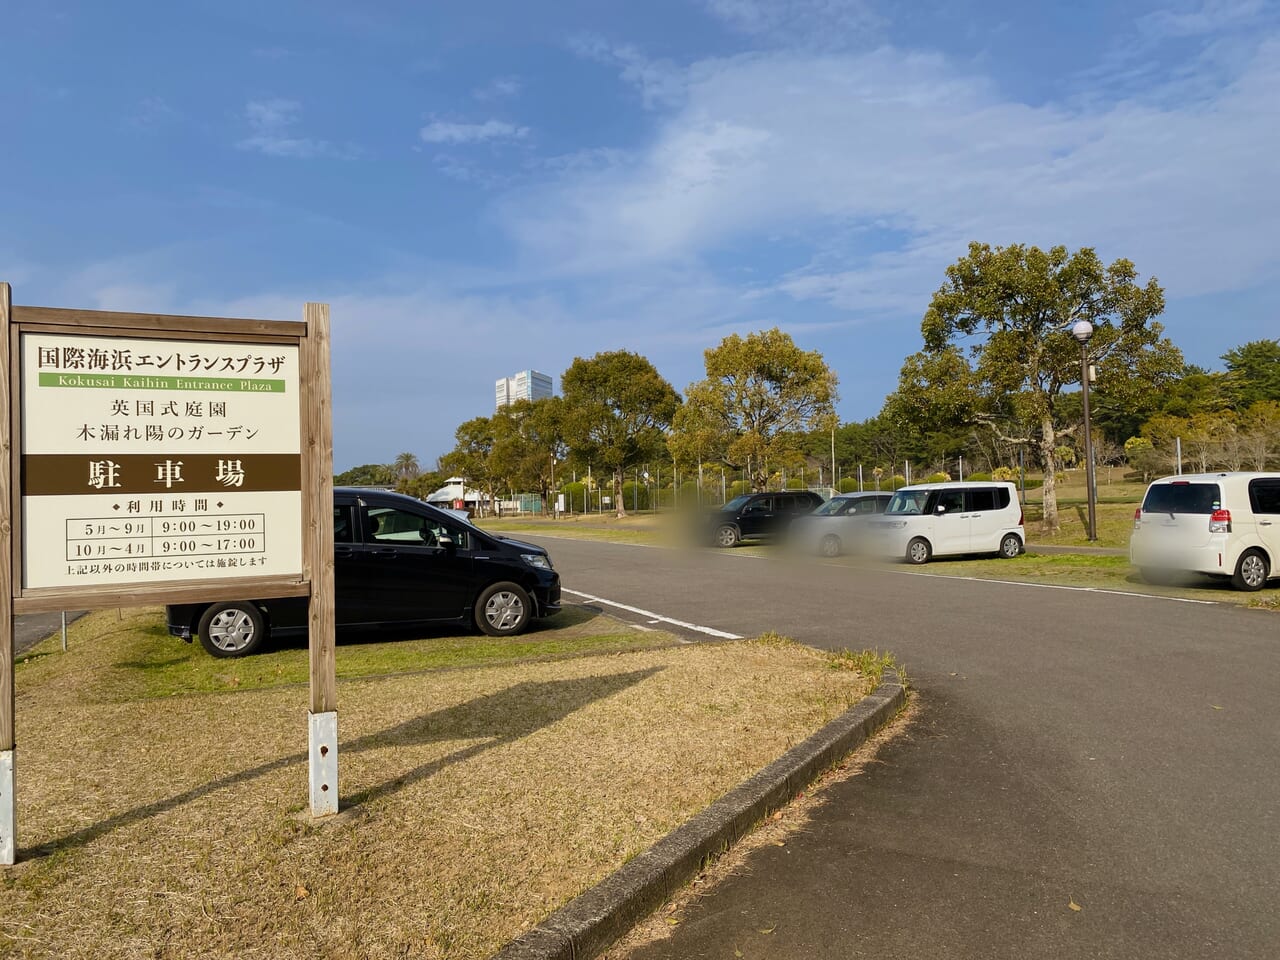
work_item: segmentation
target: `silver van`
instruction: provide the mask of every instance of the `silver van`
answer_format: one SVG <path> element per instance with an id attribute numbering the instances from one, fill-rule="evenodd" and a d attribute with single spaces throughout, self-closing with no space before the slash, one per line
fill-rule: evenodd
<path id="1" fill-rule="evenodd" d="M 1157 479 L 1148 486 L 1142 505 L 1135 511 L 1129 558 L 1148 582 L 1165 582 L 1174 574 L 1197 573 L 1229 579 L 1238 590 L 1259 591 L 1276 572 L 1280 554 L 1280 472 L 1225 472 L 1221 473 L 1180 475 Z"/>
<path id="2" fill-rule="evenodd" d="M 910 564 L 923 564 L 935 556 L 992 553 L 1011 559 L 1022 553 L 1025 541 L 1024 518 L 1014 484 L 1002 481 L 930 483 L 901 487 L 894 494 L 882 516 L 869 521 L 868 526 L 878 553 L 885 556 L 905 558 Z"/>

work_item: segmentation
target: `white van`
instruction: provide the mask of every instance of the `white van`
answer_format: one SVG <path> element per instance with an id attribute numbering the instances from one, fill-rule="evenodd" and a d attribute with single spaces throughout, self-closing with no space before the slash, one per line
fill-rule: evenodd
<path id="1" fill-rule="evenodd" d="M 1157 479 L 1148 486 L 1142 505 L 1135 511 L 1129 558 L 1148 582 L 1162 582 L 1171 575 L 1191 572 L 1229 578 L 1237 590 L 1261 590 L 1276 572 L 1280 551 L 1280 472 L 1226 472 L 1222 473 L 1180 475 Z"/>
<path id="2" fill-rule="evenodd" d="M 1024 519 L 1014 484 L 1007 481 L 931 483 L 906 486 L 896 491 L 882 517 L 869 522 L 879 553 L 886 556 L 903 557 L 912 564 L 924 564 L 933 556 L 994 553 L 1010 559 L 1022 553 L 1025 540 Z"/>

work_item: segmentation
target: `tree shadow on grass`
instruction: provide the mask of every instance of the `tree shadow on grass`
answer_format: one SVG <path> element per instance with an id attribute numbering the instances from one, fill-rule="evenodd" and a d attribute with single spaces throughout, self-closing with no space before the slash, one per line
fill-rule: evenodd
<path id="1" fill-rule="evenodd" d="M 463 739 L 484 740 L 341 799 L 340 808 L 345 809 L 385 796 L 492 748 L 515 741 L 564 718 L 595 701 L 608 698 L 658 673 L 662 668 L 654 667 L 625 673 L 563 680 L 519 683 L 497 692 L 448 708 L 427 713 L 374 733 L 339 743 L 338 758 L 367 751 Z M 112 831 L 164 813 L 225 788 L 234 787 L 309 759 L 303 750 L 200 785 L 172 796 L 144 804 L 33 848 L 22 849 L 22 860 L 82 847 Z"/>

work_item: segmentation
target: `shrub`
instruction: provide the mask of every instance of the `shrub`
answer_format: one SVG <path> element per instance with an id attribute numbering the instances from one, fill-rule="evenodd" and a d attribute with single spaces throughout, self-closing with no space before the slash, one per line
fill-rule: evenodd
<path id="1" fill-rule="evenodd" d="M 905 476 L 901 474 L 896 474 L 891 478 L 890 489 L 895 490 L 903 486 L 908 485 Z"/>
<path id="2" fill-rule="evenodd" d="M 587 489 L 585 484 L 581 482 L 570 482 L 562 485 L 560 492 L 565 496 L 565 508 L 570 512 L 585 512 L 587 508 Z M 591 503 L 593 507 L 596 499 L 592 494 Z M 551 507 L 554 508 L 554 499 L 553 495 Z"/>
<path id="3" fill-rule="evenodd" d="M 1001 466 L 994 469 L 991 474 L 991 479 L 999 481 L 1007 481 L 1016 482 L 1018 478 L 1018 471 L 1013 468 L 1005 466 Z"/>
<path id="4" fill-rule="evenodd" d="M 650 492 L 644 483 L 637 484 L 633 481 L 624 481 L 622 488 L 622 500 L 624 508 L 629 511 L 638 509 L 643 511 L 650 509 Z"/>
<path id="5" fill-rule="evenodd" d="M 992 480 L 994 476 L 990 473 L 984 472 L 974 472 L 966 476 L 966 480 L 977 482 L 988 481 Z"/>
<path id="6" fill-rule="evenodd" d="M 950 476 L 945 472 L 940 471 L 932 474 L 928 477 L 928 482 L 933 483 L 947 482 L 951 480 Z"/>
<path id="7" fill-rule="evenodd" d="M 859 488 L 858 480 L 855 478 L 846 477 L 841 479 L 838 485 L 838 491 L 841 493 L 847 493 L 858 492 Z"/>

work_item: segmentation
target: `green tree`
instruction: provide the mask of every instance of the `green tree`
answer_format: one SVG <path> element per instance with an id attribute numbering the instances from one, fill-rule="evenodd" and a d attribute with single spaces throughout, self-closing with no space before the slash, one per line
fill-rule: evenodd
<path id="1" fill-rule="evenodd" d="M 405 452 L 398 455 L 394 463 L 394 469 L 397 476 L 402 480 L 406 481 L 411 480 L 421 472 L 418 458 L 412 452 Z"/>
<path id="2" fill-rule="evenodd" d="M 556 464 L 565 460 L 563 400 L 557 396 L 533 401 L 521 400 L 504 407 L 493 416 L 495 441 L 494 454 L 497 473 L 505 477 L 513 488 L 537 491 L 542 501 L 544 513 L 550 508 L 550 495 L 554 484 Z"/>
<path id="3" fill-rule="evenodd" d="M 1250 342 L 1228 351 L 1222 357 L 1227 367 L 1227 390 L 1237 408 L 1242 410 L 1259 401 L 1266 400 L 1280 401 L 1280 339 L 1265 339 Z"/>
<path id="4" fill-rule="evenodd" d="M 336 475 L 333 482 L 335 486 L 390 486 L 394 484 L 396 479 L 395 469 L 390 465 L 384 464 L 367 464 L 355 467 Z"/>
<path id="5" fill-rule="evenodd" d="M 430 470 L 421 472 L 410 480 L 402 480 L 396 483 L 396 491 L 425 500 L 428 496 L 443 486 L 447 479 L 447 475 L 438 470 Z"/>
<path id="6" fill-rule="evenodd" d="M 680 404 L 680 396 L 645 357 L 626 351 L 601 352 L 590 359 L 576 358 L 562 376 L 563 412 L 563 436 L 573 456 L 589 464 L 603 465 L 612 473 L 615 508 L 618 517 L 626 516 L 622 493 L 623 474 L 649 460 L 665 459 L 665 435 Z"/>
<path id="7" fill-rule="evenodd" d="M 1254 403 L 1239 417 L 1240 435 L 1244 456 L 1254 470 L 1263 471 L 1280 450 L 1280 400 L 1261 400 Z"/>
<path id="8" fill-rule="evenodd" d="M 687 413 L 681 415 L 678 446 L 683 443 L 690 427 L 703 431 L 722 462 L 732 469 L 747 469 L 754 490 L 765 490 L 771 465 L 789 464 L 800 450 L 805 431 L 830 430 L 835 424 L 836 377 L 818 351 L 802 351 L 787 334 L 776 328 L 742 338 L 735 333 L 704 353 L 706 378 L 689 386 L 685 406 Z"/>
<path id="9" fill-rule="evenodd" d="M 1010 442 L 1029 445 L 1044 470 L 1044 526 L 1050 533 L 1059 527 L 1056 491 L 1057 453 L 1064 437 L 1078 431 L 1079 423 L 1065 424 L 1057 408 L 1063 389 L 1081 382 L 1081 347 L 1069 331 L 1077 321 L 1088 320 L 1095 330 L 1087 348 L 1089 362 L 1098 366 L 1099 389 L 1118 404 L 1132 401 L 1170 381 L 1182 367 L 1182 356 L 1154 319 L 1164 308 L 1163 291 L 1154 278 L 1140 286 L 1133 263 L 1122 258 L 1105 267 L 1091 248 L 1070 253 L 1061 245 L 1046 251 L 1022 244 L 994 248 L 971 242 L 968 254 L 947 269 L 947 280 L 934 295 L 921 324 L 925 350 L 903 368 L 907 398 L 940 415 L 989 425 Z M 959 345 L 982 338 L 965 353 Z"/>
<path id="10" fill-rule="evenodd" d="M 463 422 L 455 431 L 456 447 L 440 458 L 440 465 L 448 474 L 462 477 L 465 484 L 488 494 L 489 502 L 493 502 L 501 480 L 498 461 L 494 454 L 497 441 L 494 418 L 488 417 L 479 417 Z M 480 508 L 483 514 L 483 503 Z"/>
<path id="11" fill-rule="evenodd" d="M 1141 473 L 1144 483 L 1149 482 L 1152 476 L 1165 466 L 1165 458 L 1156 448 L 1152 440 L 1146 437 L 1134 436 L 1127 439 L 1124 444 L 1124 450 L 1126 458 L 1131 468 Z"/>

